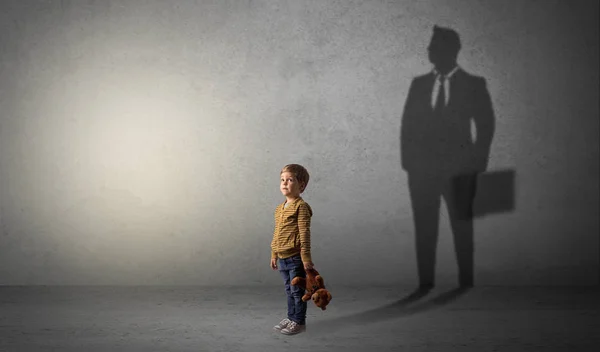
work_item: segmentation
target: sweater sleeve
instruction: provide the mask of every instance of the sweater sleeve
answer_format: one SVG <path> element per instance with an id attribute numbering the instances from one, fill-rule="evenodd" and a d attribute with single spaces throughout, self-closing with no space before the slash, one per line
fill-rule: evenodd
<path id="1" fill-rule="evenodd" d="M 301 245 L 301 258 L 304 263 L 308 262 L 312 262 L 311 253 L 311 238 L 310 227 L 311 223 L 312 211 L 308 204 L 301 204 L 298 209 L 298 227 Z"/>
<path id="2" fill-rule="evenodd" d="M 277 238 L 278 219 L 277 214 L 277 208 L 274 213 L 274 227 L 273 236 L 271 244 L 271 259 L 276 259 L 277 257 L 277 255 L 275 251 L 275 246 Z"/>

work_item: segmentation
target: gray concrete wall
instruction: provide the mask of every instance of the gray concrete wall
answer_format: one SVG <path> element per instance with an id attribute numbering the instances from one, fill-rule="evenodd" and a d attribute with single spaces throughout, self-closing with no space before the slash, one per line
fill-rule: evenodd
<path id="1" fill-rule="evenodd" d="M 597 284 L 599 276 L 598 169 L 598 3 L 591 1 L 299 1 L 295 0 L 179 1 L 11 1 L 0 4 L 0 284 L 280 284 L 280 277 L 268 268 L 274 208 L 283 199 L 277 187 L 280 168 L 293 161 L 307 166 L 312 178 L 304 197 L 313 208 L 313 256 L 317 267 L 331 284 L 351 282 L 413 284 L 417 282 L 412 217 L 406 177 L 400 166 L 399 135 L 402 111 L 412 77 L 430 71 L 426 50 L 434 24 L 455 28 L 464 43 L 458 62 L 468 71 L 487 78 L 497 120 L 489 169 L 516 171 L 515 209 L 477 218 L 475 225 L 475 268 L 477 284 Z M 438 248 L 437 281 L 454 283 L 457 272 L 447 214 L 443 208 Z"/>

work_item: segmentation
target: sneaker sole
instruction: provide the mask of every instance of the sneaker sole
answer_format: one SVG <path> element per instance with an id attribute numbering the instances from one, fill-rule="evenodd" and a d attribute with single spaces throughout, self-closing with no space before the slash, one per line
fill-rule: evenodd
<path id="1" fill-rule="evenodd" d="M 293 335 L 298 334 L 306 331 L 304 330 L 306 329 L 302 329 L 295 332 L 291 332 L 284 329 L 283 329 L 279 331 L 282 332 L 280 333 L 287 335 Z"/>

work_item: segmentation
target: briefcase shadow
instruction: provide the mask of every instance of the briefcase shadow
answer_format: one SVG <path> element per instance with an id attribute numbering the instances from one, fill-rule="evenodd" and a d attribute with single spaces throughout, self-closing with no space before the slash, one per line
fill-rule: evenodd
<path id="1" fill-rule="evenodd" d="M 512 212 L 515 208 L 515 170 L 505 169 L 507 170 L 495 170 L 482 173 L 477 176 L 477 188 L 473 205 L 473 217 L 480 217 L 493 214 Z"/>

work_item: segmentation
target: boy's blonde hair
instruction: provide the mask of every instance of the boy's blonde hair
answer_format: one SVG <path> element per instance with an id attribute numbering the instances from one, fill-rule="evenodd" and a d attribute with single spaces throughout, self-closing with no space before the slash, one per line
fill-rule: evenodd
<path id="1" fill-rule="evenodd" d="M 310 176 L 307 170 L 302 165 L 296 164 L 289 164 L 285 166 L 284 166 L 280 173 L 280 175 L 284 172 L 289 172 L 295 175 L 296 179 L 302 184 L 304 184 L 302 191 L 304 191 L 309 181 Z"/>

